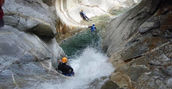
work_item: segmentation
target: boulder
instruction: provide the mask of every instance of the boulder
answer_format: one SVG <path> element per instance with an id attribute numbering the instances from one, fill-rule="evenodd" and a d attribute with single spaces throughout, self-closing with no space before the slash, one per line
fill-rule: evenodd
<path id="1" fill-rule="evenodd" d="M 56 33 L 56 22 L 60 19 L 56 16 L 55 11 L 55 6 L 51 5 L 52 6 L 49 6 L 41 1 L 43 0 L 5 0 L 5 3 L 3 7 L 2 7 L 5 13 L 4 19 L 5 23 L 4 27 L 0 28 L 0 89 L 28 89 L 33 86 L 39 82 L 48 81 L 53 79 L 57 79 L 57 73 L 53 67 L 57 68 L 57 59 L 61 59 L 61 56 L 65 56 L 65 54 L 62 49 L 58 44 L 55 39 L 54 36 Z"/>
<path id="2" fill-rule="evenodd" d="M 47 77 L 48 75 L 55 76 L 57 76 L 56 75 L 51 66 L 51 62 L 64 55 L 63 51 L 56 42 L 55 40 L 52 40 L 53 42 L 46 43 L 40 39 L 36 35 L 23 32 L 22 32 L 17 29 L 7 25 L 3 26 L 5 27 L 0 28 L 0 74 L 0 78 L 5 80 L 0 80 L 0 88 L 7 89 L 15 88 L 16 87 L 23 88 L 29 85 L 29 83 L 31 83 L 35 81 L 35 80 L 39 80 L 38 76 L 40 76 L 40 78 Z M 32 80 L 27 80 L 30 78 Z"/>
<path id="3" fill-rule="evenodd" d="M 36 31 L 41 31 L 43 35 L 43 32 L 45 36 L 52 38 L 53 36 L 56 32 L 56 21 L 59 20 L 55 13 L 55 6 L 52 6 L 50 7 L 45 4 L 40 0 L 24 0 L 26 1 L 20 0 L 7 0 L 6 2 L 5 0 L 4 8 L 3 6 L 5 14 L 4 19 L 6 25 L 10 25 L 22 31 L 26 31 L 36 29 Z M 41 35 L 37 34 L 35 34 L 39 36 Z M 46 33 L 48 34 L 45 34 Z"/>
<path id="4" fill-rule="evenodd" d="M 106 81 L 105 84 L 100 88 L 103 89 L 121 89 L 123 88 L 119 88 L 119 86 L 112 81 L 108 80 L 110 81 Z"/>

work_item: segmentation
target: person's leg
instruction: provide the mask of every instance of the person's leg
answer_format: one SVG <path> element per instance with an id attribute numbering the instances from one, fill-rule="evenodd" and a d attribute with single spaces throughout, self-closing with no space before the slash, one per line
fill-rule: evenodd
<path id="1" fill-rule="evenodd" d="M 84 16 L 84 20 L 88 21 L 88 18 L 85 14 Z"/>
<path id="2" fill-rule="evenodd" d="M 87 19 L 85 15 L 84 14 L 83 19 L 87 21 Z"/>
<path id="3" fill-rule="evenodd" d="M 89 20 L 89 19 L 86 15 L 85 17 L 88 22 Z"/>
<path id="4" fill-rule="evenodd" d="M 94 28 L 91 28 L 91 32 L 94 32 Z"/>
<path id="5" fill-rule="evenodd" d="M 2 19 L 0 19 L 0 27 L 3 27 L 4 25 L 4 20 Z"/>

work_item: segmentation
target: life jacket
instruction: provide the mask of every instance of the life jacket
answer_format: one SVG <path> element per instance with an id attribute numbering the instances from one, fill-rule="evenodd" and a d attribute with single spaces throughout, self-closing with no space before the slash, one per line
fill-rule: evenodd
<path id="1" fill-rule="evenodd" d="M 91 32 L 95 31 L 96 27 L 95 26 L 91 26 Z"/>
<path id="2" fill-rule="evenodd" d="M 63 74 L 65 75 L 73 73 L 73 71 L 72 67 L 71 67 L 65 63 L 59 63 L 58 67 L 58 71 L 59 69 L 62 73 Z"/>

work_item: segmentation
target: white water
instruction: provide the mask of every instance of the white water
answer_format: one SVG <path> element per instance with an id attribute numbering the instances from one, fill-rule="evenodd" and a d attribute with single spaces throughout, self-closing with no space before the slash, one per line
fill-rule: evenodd
<path id="1" fill-rule="evenodd" d="M 98 89 L 94 87 L 95 85 L 92 85 L 93 83 L 96 79 L 100 79 L 105 76 L 109 76 L 114 70 L 114 69 L 111 64 L 107 61 L 108 57 L 102 53 L 98 52 L 96 49 L 87 47 L 89 48 L 86 48 L 81 55 L 73 59 L 71 59 L 72 61 L 70 63 L 72 67 L 73 67 L 75 72 L 75 76 L 71 78 L 67 79 L 62 78 L 52 82 L 46 82 L 39 85 L 34 89 Z M 98 85 L 97 86 L 100 88 L 103 81 L 99 81 L 99 82 L 95 84 L 100 84 Z"/>

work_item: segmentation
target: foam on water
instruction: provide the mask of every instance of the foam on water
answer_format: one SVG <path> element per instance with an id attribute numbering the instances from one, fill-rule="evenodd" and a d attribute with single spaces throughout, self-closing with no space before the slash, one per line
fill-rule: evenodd
<path id="1" fill-rule="evenodd" d="M 46 82 L 39 85 L 38 85 L 36 89 L 89 89 L 91 88 L 89 87 L 94 85 L 91 85 L 94 80 L 99 79 L 105 76 L 109 76 L 114 70 L 113 66 L 107 61 L 108 57 L 102 53 L 93 48 L 88 47 L 88 48 L 85 49 L 82 54 L 73 59 L 72 58 L 70 63 L 72 67 L 73 67 L 75 72 L 75 76 L 71 78 L 63 80 L 63 81 L 60 79 L 57 80 L 52 82 Z M 96 88 L 92 88 L 90 89 L 94 89 Z"/>

